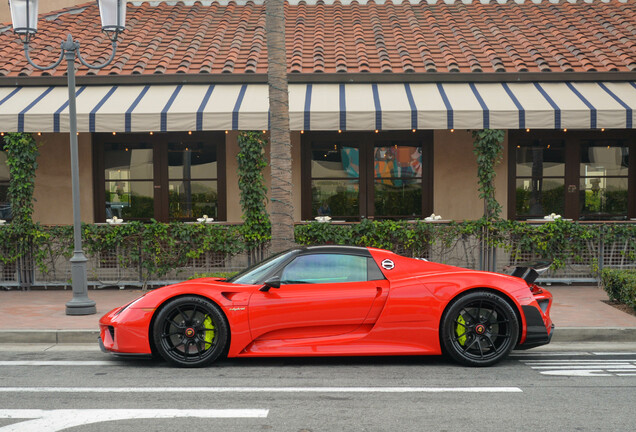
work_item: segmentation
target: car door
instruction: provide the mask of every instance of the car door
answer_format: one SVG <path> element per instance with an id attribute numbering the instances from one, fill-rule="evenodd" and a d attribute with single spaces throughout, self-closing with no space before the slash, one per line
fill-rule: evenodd
<path id="1" fill-rule="evenodd" d="M 267 291 L 258 291 L 251 296 L 249 306 L 249 321 L 253 339 L 270 340 L 314 337 L 326 337 L 348 333 L 360 327 L 363 323 L 368 324 L 369 312 L 378 310 L 377 302 L 386 299 L 388 284 L 372 258 L 366 256 L 335 253 L 311 253 L 299 255 L 282 269 L 280 275 L 281 283 L 280 288 L 272 288 Z"/>

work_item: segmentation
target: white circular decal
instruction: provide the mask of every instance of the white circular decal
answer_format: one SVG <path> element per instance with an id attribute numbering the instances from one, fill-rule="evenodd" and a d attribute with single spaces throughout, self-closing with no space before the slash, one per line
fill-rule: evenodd
<path id="1" fill-rule="evenodd" d="M 389 270 L 393 269 L 395 266 L 393 261 L 389 259 L 386 259 L 382 261 L 381 264 L 384 269 Z"/>

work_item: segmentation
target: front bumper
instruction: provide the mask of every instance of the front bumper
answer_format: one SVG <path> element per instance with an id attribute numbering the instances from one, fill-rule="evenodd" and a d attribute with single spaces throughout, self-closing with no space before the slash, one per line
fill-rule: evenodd
<path id="1" fill-rule="evenodd" d="M 153 313 L 153 309 L 116 308 L 105 315 L 101 318 L 99 323 L 100 329 L 100 335 L 99 339 L 100 347 L 103 351 L 120 354 L 151 354 L 151 350 L 149 338 L 149 328 Z"/>

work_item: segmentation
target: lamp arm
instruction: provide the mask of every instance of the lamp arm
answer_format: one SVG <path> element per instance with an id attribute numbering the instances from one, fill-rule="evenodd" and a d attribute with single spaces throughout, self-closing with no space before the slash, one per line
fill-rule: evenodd
<path id="1" fill-rule="evenodd" d="M 23 47 L 24 45 L 24 48 L 25 56 L 29 64 L 39 70 L 48 70 L 52 69 L 56 67 L 62 62 L 64 55 L 65 51 L 63 47 L 62 48 L 59 59 L 50 65 L 48 66 L 40 66 L 34 63 L 30 57 L 29 52 L 29 46 L 28 42 L 24 42 Z"/>
<path id="2" fill-rule="evenodd" d="M 79 43 L 76 50 L 77 56 L 82 64 L 87 67 L 91 69 L 99 69 L 103 68 L 112 62 L 116 54 L 117 46 L 116 40 L 112 42 L 112 52 L 108 60 L 102 63 L 98 64 L 94 64 L 92 65 L 86 62 L 82 56 L 79 49 Z"/>

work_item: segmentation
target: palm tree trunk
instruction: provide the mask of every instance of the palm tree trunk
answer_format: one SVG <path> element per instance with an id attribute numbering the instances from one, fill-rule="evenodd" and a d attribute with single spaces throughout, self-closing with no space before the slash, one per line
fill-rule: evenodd
<path id="1" fill-rule="evenodd" d="M 287 63 L 285 45 L 285 31 L 284 0 L 265 0 L 266 20 L 266 31 L 268 54 L 268 75 L 270 118 L 270 155 L 271 177 L 271 194 L 270 217 L 272 225 L 272 254 L 294 246 L 293 206 L 292 201 L 292 169 L 288 97 Z"/>

